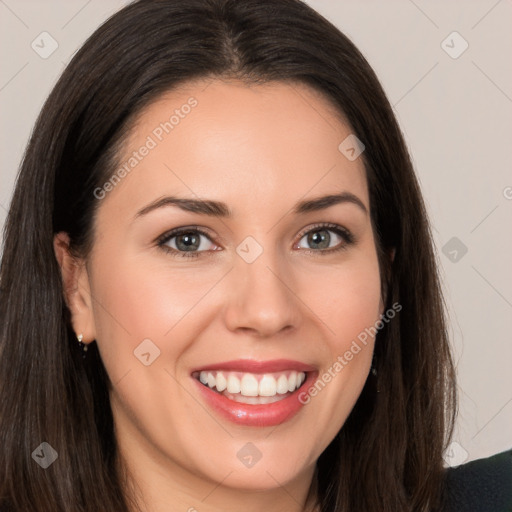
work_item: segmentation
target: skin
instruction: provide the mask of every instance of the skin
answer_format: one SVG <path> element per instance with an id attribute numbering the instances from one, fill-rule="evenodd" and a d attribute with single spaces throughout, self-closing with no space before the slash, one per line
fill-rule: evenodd
<path id="1" fill-rule="evenodd" d="M 344 191 L 352 193 L 370 210 L 365 171 L 361 157 L 350 162 L 337 148 L 352 131 L 326 99 L 306 85 L 278 83 L 253 86 L 218 80 L 195 82 L 165 94 L 141 113 L 118 161 L 125 162 L 163 120 L 193 96 L 199 104 L 101 201 L 94 227 L 95 243 L 89 259 L 74 261 L 68 253 L 66 233 L 57 234 L 54 244 L 76 333 L 83 333 L 85 344 L 95 340 L 112 384 L 110 395 L 120 453 L 120 466 L 129 472 L 143 510 L 158 512 L 173 510 L 208 512 L 219 511 L 304 511 L 316 461 L 340 429 L 361 392 L 369 372 L 373 350 L 373 338 L 294 418 L 274 427 L 240 427 L 209 410 L 191 377 L 192 368 L 234 359 L 294 359 L 317 367 L 320 377 L 366 328 L 374 325 L 383 312 L 376 246 L 369 215 L 353 203 L 341 203 L 320 211 L 297 215 L 290 212 L 297 201 Z M 233 212 L 233 219 L 215 218 L 167 206 L 134 220 L 135 212 L 164 195 L 225 201 Z M 156 238 L 173 228 L 196 225 L 211 233 L 210 239 L 201 235 L 200 255 L 196 258 L 173 256 L 155 245 Z M 332 231 L 314 230 L 330 237 L 329 247 L 346 245 L 344 250 L 327 254 L 305 236 L 315 223 L 331 222 L 351 231 L 356 241 L 350 245 Z M 134 350 L 147 337 L 160 349 L 160 356 L 146 367 L 134 355 Z M 240 257 L 235 249 L 249 235 L 261 245 L 263 253 L 251 264 Z M 249 441 L 263 454 L 253 468 L 244 467 L 236 453 Z M 176 237 L 166 244 L 176 249 Z"/>

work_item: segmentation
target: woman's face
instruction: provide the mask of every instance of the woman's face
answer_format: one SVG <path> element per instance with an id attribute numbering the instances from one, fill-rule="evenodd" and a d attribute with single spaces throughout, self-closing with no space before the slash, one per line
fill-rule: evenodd
<path id="1" fill-rule="evenodd" d="M 204 495 L 216 488 L 209 501 L 214 502 L 221 489 L 267 490 L 285 486 L 290 493 L 312 477 L 315 462 L 345 422 L 367 379 L 373 351 L 373 337 L 360 335 L 376 323 L 384 309 L 380 294 L 380 277 L 363 160 L 350 150 L 350 129 L 321 95 L 303 85 L 278 83 L 251 86 L 216 80 L 191 83 L 162 97 L 142 113 L 121 154 L 115 178 L 94 193 L 100 203 L 95 222 L 95 246 L 79 279 L 80 305 L 73 309 L 73 324 L 77 333 L 83 332 L 85 342 L 95 339 L 112 384 L 111 399 L 117 437 L 123 459 L 148 490 L 159 481 L 186 491 L 204 487 Z M 339 201 L 315 201 L 322 196 L 341 195 Z M 188 234 L 168 234 L 178 228 L 188 228 Z M 171 197 L 189 201 L 181 205 L 165 198 Z"/>

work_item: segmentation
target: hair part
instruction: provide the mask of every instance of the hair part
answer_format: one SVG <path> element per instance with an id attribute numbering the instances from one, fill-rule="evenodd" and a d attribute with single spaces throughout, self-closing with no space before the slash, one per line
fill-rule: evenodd
<path id="1" fill-rule="evenodd" d="M 72 59 L 49 96 L 37 120 L 24 155 L 4 230 L 4 251 L 0 271 L 1 292 L 0 299 L 0 439 L 4 455 L 0 468 L 0 501 L 7 511 L 51 512 L 112 510 L 127 512 L 137 507 L 125 491 L 127 484 L 121 476 L 109 397 L 111 385 L 95 343 L 91 344 L 85 362 L 80 356 L 64 297 L 60 270 L 53 248 L 53 235 L 64 230 L 70 236 L 70 249 L 77 258 L 86 258 L 94 245 L 94 219 L 100 203 L 93 194 L 115 171 L 123 144 L 138 115 L 162 94 L 198 79 L 237 79 L 254 85 L 272 82 L 302 83 L 319 92 L 333 104 L 365 146 L 364 159 L 386 309 L 399 302 L 403 311 L 376 335 L 375 356 L 380 393 L 376 393 L 374 379 L 369 378 L 347 421 L 317 461 L 316 484 L 321 512 L 349 510 L 420 511 L 438 506 L 442 496 L 442 455 L 451 437 L 456 407 L 455 380 L 446 327 L 445 311 L 427 214 L 406 146 L 390 105 L 371 67 L 352 42 L 328 21 L 300 0 L 141 0 L 124 7 L 96 30 Z M 43 471 L 30 456 L 43 440 L 58 451 L 58 461 Z M 392 262 L 388 254 L 393 247 L 396 252 Z"/>

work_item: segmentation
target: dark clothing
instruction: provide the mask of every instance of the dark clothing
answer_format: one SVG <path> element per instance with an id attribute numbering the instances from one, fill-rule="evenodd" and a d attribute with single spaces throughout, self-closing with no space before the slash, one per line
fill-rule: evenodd
<path id="1" fill-rule="evenodd" d="M 512 449 L 491 456 L 447 469 L 446 474 L 446 488 L 444 512 L 512 512 Z"/>

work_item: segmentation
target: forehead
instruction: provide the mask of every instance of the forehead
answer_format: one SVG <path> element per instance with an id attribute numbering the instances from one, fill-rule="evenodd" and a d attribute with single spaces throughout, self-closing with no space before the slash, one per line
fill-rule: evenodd
<path id="1" fill-rule="evenodd" d="M 340 150 L 338 145 L 351 134 L 351 128 L 330 101 L 317 91 L 303 84 L 278 82 L 250 85 L 236 81 L 216 80 L 187 83 L 178 89 L 165 93 L 141 112 L 127 137 L 119 158 L 118 169 L 124 166 L 126 175 L 109 195 L 119 208 L 133 209 L 137 205 L 166 193 L 203 197 L 231 203 L 234 214 L 241 213 L 243 208 L 257 208 L 263 204 L 282 204 L 288 201 L 295 203 L 299 198 L 346 190 L 357 194 L 369 208 L 364 167 L 361 157 L 351 162 Z"/>

